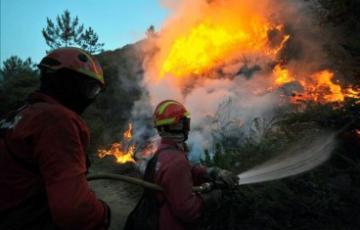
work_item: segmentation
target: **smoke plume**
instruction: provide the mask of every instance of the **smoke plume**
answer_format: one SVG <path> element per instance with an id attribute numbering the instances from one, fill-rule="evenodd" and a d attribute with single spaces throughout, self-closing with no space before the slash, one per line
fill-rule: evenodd
<path id="1" fill-rule="evenodd" d="M 144 61 L 143 66 L 145 70 L 142 84 L 146 91 L 140 101 L 135 104 L 133 114 L 135 121 L 142 130 L 137 130 L 143 139 L 153 134 L 149 125 L 151 110 L 160 102 L 167 99 L 174 99 L 184 104 L 191 113 L 191 132 L 189 143 L 192 150 L 190 158 L 196 161 L 204 149 L 212 149 L 216 143 L 219 133 L 230 136 L 236 136 L 240 127 L 245 133 L 253 128 L 253 123 L 255 119 L 270 120 L 278 107 L 290 104 L 293 92 L 303 93 L 310 82 L 315 86 L 320 84 L 314 77 L 329 70 L 328 79 L 333 80 L 333 71 L 330 67 L 331 63 L 324 51 L 324 46 L 331 44 L 331 33 L 318 25 L 312 10 L 314 5 L 302 1 L 270 0 L 255 1 L 251 0 L 205 0 L 201 1 L 185 0 L 180 1 L 162 0 L 161 4 L 169 8 L 171 15 L 160 30 L 146 41 L 147 49 L 155 50 Z"/>

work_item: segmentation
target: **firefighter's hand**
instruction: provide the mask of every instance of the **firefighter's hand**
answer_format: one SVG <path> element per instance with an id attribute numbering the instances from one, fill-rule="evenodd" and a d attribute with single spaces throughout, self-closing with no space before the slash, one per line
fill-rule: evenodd
<path id="1" fill-rule="evenodd" d="M 204 203 L 205 209 L 215 209 L 219 207 L 222 200 L 222 192 L 220 189 L 216 189 L 205 193 L 200 193 L 200 195 Z"/>
<path id="2" fill-rule="evenodd" d="M 211 167 L 209 168 L 208 169 L 208 174 L 211 179 L 215 181 L 219 181 L 224 183 L 227 187 L 232 188 L 239 184 L 239 178 L 235 174 L 230 171 L 226 170 L 216 167 Z"/>

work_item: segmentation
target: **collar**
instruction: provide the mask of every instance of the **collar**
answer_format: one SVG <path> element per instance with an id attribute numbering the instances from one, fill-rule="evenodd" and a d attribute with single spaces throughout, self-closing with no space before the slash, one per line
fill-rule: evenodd
<path id="1" fill-rule="evenodd" d="M 159 149 L 167 148 L 169 147 L 173 147 L 178 150 L 182 151 L 180 152 L 186 152 L 184 153 L 188 152 L 187 146 L 185 142 L 181 143 L 178 143 L 171 139 L 167 138 L 162 138 L 161 140 Z"/>
<path id="2" fill-rule="evenodd" d="M 161 141 L 161 145 L 169 145 L 175 147 L 177 147 L 177 144 L 174 140 L 166 138 L 162 138 Z"/>

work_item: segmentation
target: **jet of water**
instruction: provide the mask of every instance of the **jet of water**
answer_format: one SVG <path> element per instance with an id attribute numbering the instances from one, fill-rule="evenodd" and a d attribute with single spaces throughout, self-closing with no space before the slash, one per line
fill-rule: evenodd
<path id="1" fill-rule="evenodd" d="M 325 132 L 314 138 L 306 138 L 297 143 L 277 157 L 271 160 L 242 173 L 238 175 L 240 185 L 256 183 L 284 178 L 302 173 L 312 169 L 324 163 L 330 156 L 336 145 L 335 138 L 338 132 Z"/>

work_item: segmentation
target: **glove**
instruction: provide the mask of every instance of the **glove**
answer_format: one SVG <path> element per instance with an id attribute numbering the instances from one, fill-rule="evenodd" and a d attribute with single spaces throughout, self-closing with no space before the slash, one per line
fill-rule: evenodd
<path id="1" fill-rule="evenodd" d="M 215 209 L 219 207 L 222 199 L 222 192 L 220 189 L 216 189 L 209 192 L 204 193 L 200 193 L 200 195 L 204 203 L 205 208 L 208 209 Z"/>
<path id="2" fill-rule="evenodd" d="M 219 181 L 225 184 L 226 187 L 232 188 L 239 184 L 239 178 L 235 174 L 230 171 L 226 170 L 216 167 L 211 167 L 207 170 L 209 178 L 215 181 Z"/>

